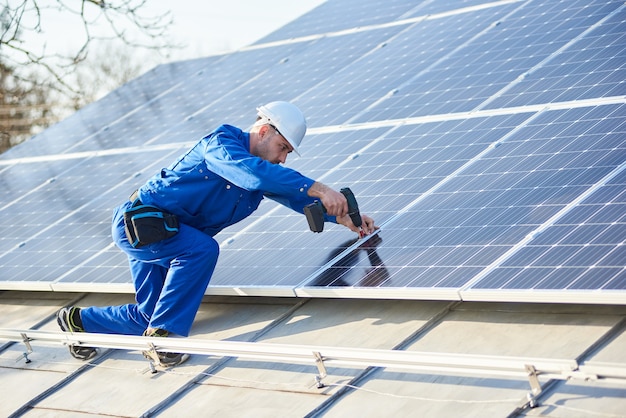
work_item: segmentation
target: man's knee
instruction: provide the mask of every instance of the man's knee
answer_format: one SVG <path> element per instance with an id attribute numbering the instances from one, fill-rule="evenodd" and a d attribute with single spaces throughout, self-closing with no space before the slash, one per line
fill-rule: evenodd
<path id="1" fill-rule="evenodd" d="M 206 237 L 209 238 L 205 240 L 204 245 L 204 251 L 206 255 L 216 262 L 219 255 L 220 248 L 219 245 L 215 239 L 209 236 Z"/>

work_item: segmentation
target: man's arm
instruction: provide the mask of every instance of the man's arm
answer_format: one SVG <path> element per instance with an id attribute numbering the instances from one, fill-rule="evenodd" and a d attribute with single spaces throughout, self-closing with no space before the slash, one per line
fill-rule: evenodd
<path id="1" fill-rule="evenodd" d="M 309 185 L 314 183 L 314 179 L 309 178 L 290 168 L 275 164 L 251 154 L 245 147 L 241 139 L 244 134 L 239 128 L 220 127 L 216 132 L 203 138 L 204 146 L 203 158 L 208 169 L 237 186 L 250 191 L 255 190 L 281 195 L 289 195 L 300 194 L 305 197 Z"/>
<path id="2" fill-rule="evenodd" d="M 348 204 L 344 195 L 321 183 L 316 181 L 308 190 L 307 193 L 310 197 L 318 198 L 326 209 L 328 215 L 339 217 L 347 216 L 348 210 Z"/>

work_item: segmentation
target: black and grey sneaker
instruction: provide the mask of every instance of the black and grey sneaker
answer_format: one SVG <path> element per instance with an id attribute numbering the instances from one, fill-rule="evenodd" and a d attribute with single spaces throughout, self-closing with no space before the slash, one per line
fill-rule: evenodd
<path id="1" fill-rule="evenodd" d="M 81 332 L 85 332 L 80 316 L 80 308 L 74 307 L 66 307 L 58 311 L 57 316 L 57 321 L 62 331 L 74 333 Z M 85 361 L 91 359 L 97 354 L 97 350 L 91 347 L 87 347 L 71 344 L 69 347 L 70 354 L 77 359 Z"/>
<path id="2" fill-rule="evenodd" d="M 156 364 L 162 367 L 172 367 L 183 363 L 189 359 L 190 355 L 186 353 L 176 353 L 152 351 L 143 351 L 142 353 L 144 357 L 152 361 Z M 148 328 L 143 334 L 143 336 L 154 337 L 168 337 L 169 333 L 167 330 L 152 328 Z"/>

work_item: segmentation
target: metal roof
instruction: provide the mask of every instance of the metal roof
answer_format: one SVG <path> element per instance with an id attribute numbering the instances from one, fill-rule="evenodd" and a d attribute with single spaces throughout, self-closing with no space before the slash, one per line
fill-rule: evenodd
<path id="1" fill-rule="evenodd" d="M 133 302 L 131 296 L 115 294 L 40 293 L 7 291 L 0 294 L 3 328 L 23 331 L 30 340 L 30 355 L 24 342 L 5 343 L 0 350 L 0 387 L 4 395 L 0 410 L 3 416 L 246 416 L 512 416 L 540 414 L 550 416 L 621 416 L 626 405 L 626 310 L 623 306 L 511 303 L 486 303 L 398 300 L 321 299 L 250 297 L 207 297 L 199 312 L 190 339 L 168 339 L 172 345 L 215 355 L 195 354 L 181 366 L 154 374 L 138 349 L 100 349 L 100 355 L 86 364 L 70 357 L 53 315 L 62 305 L 107 305 Z M 125 337 L 145 345 L 148 349 L 147 337 Z M 536 370 L 537 386 L 533 386 L 532 374 L 526 367 Z M 122 337 L 110 336 L 109 342 L 117 344 Z M 529 410 L 528 400 L 533 398 L 537 406 Z M 56 341 L 40 339 L 46 336 L 58 336 Z M 317 361 L 316 352 L 321 356 L 323 369 Z M 80 334 L 66 336 L 81 339 Z"/>

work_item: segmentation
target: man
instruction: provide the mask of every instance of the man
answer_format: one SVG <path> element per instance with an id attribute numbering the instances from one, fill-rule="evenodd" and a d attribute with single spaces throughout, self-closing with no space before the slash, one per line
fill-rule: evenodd
<path id="1" fill-rule="evenodd" d="M 351 220 L 346 199 L 342 193 L 282 165 L 292 151 L 299 155 L 298 148 L 306 132 L 306 121 L 300 110 L 291 103 L 277 101 L 258 108 L 258 118 L 249 133 L 225 124 L 205 137 L 169 167 L 160 171 L 114 211 L 112 229 L 113 238 L 117 246 L 127 254 L 136 293 L 136 303 L 112 307 L 62 308 L 56 316 L 62 331 L 104 333 L 166 337 L 171 334 L 187 337 L 217 262 L 219 247 L 213 236 L 224 228 L 245 218 L 255 211 L 263 198 L 268 197 L 301 213 L 307 204 L 319 199 L 327 210 L 324 220 L 341 224 L 358 233 L 368 235 L 377 229 L 372 218 L 362 214 L 363 225 L 358 229 Z M 155 360 L 165 366 L 178 365 L 189 356 L 177 353 L 157 353 Z M 72 345 L 69 352 L 76 358 L 87 360 L 96 355 L 96 348 Z"/>

